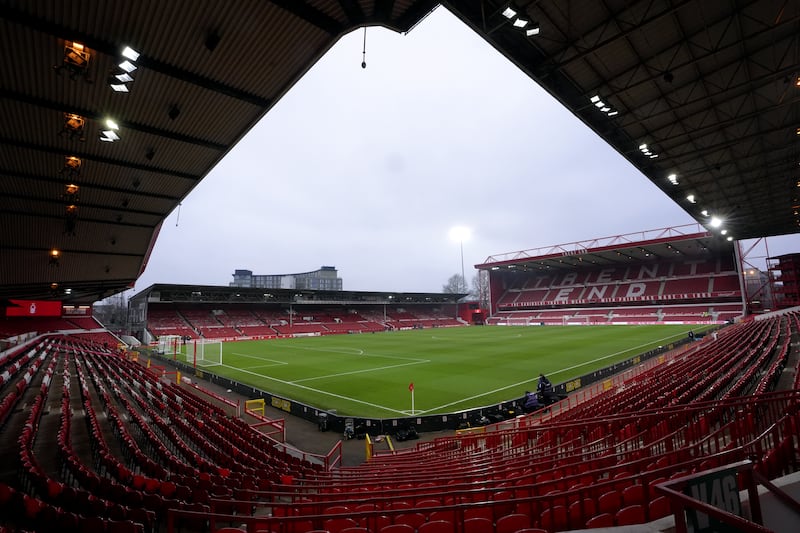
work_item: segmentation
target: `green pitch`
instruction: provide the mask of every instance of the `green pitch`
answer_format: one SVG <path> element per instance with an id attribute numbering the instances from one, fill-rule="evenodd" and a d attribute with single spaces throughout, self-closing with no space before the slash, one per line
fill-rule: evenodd
<path id="1" fill-rule="evenodd" d="M 409 384 L 414 383 L 414 415 L 425 415 L 453 412 L 494 404 L 520 397 L 535 386 L 538 374 L 543 371 L 555 385 L 684 337 L 690 329 L 702 330 L 683 325 L 656 326 L 479 327 L 444 328 L 363 334 L 223 343 L 222 366 L 209 367 L 209 371 L 284 397 L 325 410 L 335 409 L 338 415 L 383 418 L 411 415 L 412 399 Z"/>

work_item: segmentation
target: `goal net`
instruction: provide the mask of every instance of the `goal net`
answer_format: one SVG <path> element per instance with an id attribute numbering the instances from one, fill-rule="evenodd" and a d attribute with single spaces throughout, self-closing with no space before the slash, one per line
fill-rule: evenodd
<path id="1" fill-rule="evenodd" d="M 186 361 L 196 366 L 200 366 L 205 367 L 222 365 L 222 342 L 217 340 L 193 339 L 186 343 Z"/>
<path id="2" fill-rule="evenodd" d="M 163 335 L 158 338 L 157 353 L 164 355 L 175 355 L 181 352 L 182 340 L 180 336 L 176 335 Z"/>

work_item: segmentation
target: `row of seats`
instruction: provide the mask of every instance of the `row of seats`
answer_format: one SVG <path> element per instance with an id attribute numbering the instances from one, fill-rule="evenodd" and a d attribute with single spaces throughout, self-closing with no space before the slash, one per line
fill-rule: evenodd
<path id="1" fill-rule="evenodd" d="M 750 322 L 721 330 L 717 340 L 709 339 L 577 407 L 538 414 L 486 429 L 486 433 L 439 439 L 419 446 L 413 453 L 377 458 L 363 466 L 327 471 L 278 451 L 271 440 L 184 388 L 161 379 L 141 365 L 100 346 L 82 340 L 58 339 L 44 343 L 14 375 L 24 385 L 18 396 L 36 394 L 19 447 L 23 467 L 17 491 L 37 501 L 19 523 L 60 514 L 58 520 L 79 522 L 100 531 L 110 531 L 120 517 L 149 530 L 165 526 L 165 520 L 191 530 L 203 530 L 230 522 L 277 532 L 324 530 L 335 533 L 354 527 L 370 531 L 449 532 L 469 527 L 490 533 L 538 528 L 547 531 L 588 526 L 639 523 L 669 513 L 668 504 L 653 488 L 658 482 L 760 453 L 764 460 L 759 468 L 769 475 L 784 470 L 798 457 L 792 433 L 799 422 L 797 393 L 745 397 L 753 391 L 767 391 L 788 352 L 789 338 L 799 330 L 796 316 Z M 61 406 L 57 451 L 62 465 L 58 472 L 43 470 L 46 456 L 34 445 L 45 400 Z M 91 444 L 91 450 L 83 453 L 74 443 L 82 434 Z M 768 426 L 773 426 L 769 442 L 751 443 Z M 0 390 L 4 394 L 18 391 L 13 380 Z M 40 389 L 28 390 L 33 380 L 42 380 Z M 77 414 L 86 424 L 70 423 Z"/>

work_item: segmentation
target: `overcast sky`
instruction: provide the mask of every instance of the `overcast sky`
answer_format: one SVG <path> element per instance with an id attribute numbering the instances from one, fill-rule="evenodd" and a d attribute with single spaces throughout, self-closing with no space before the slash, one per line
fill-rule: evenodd
<path id="1" fill-rule="evenodd" d="M 259 275 L 312 271 L 323 265 L 336 266 L 346 290 L 440 292 L 449 277 L 461 271 L 460 247 L 448 235 L 453 226 L 469 226 L 473 235 L 462 244 L 468 281 L 475 275 L 472 267 L 490 255 L 691 223 L 695 221 L 572 114 L 445 9 L 440 8 L 405 36 L 380 28 L 367 29 L 367 69 L 361 69 L 363 29 L 345 36 L 302 78 L 199 185 L 165 221 L 145 272 L 135 285 L 136 293 L 154 283 L 228 285 L 235 269 L 248 269 Z M 770 255 L 800 251 L 800 238 L 796 235 L 768 241 Z"/>

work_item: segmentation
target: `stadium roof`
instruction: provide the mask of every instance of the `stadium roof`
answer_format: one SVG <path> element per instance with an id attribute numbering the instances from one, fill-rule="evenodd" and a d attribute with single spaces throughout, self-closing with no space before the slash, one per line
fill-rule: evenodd
<path id="1" fill-rule="evenodd" d="M 424 304 L 428 305 L 443 304 L 455 304 L 468 294 L 462 293 L 441 293 L 348 291 L 248 288 L 221 286 L 167 284 L 153 284 L 130 298 L 132 302 L 164 303 L 219 304 L 288 304 L 321 305 L 395 304 L 399 305 Z"/>
<path id="2" fill-rule="evenodd" d="M 512 252 L 489 256 L 484 263 L 475 266 L 482 270 L 516 270 L 571 269 L 592 265 L 598 267 L 619 265 L 635 261 L 639 262 L 681 260 L 688 261 L 726 253 L 733 254 L 733 244 L 722 237 L 706 230 L 698 224 L 645 231 Z"/>
<path id="3" fill-rule="evenodd" d="M 0 111 L 5 120 L 0 139 L 0 298 L 55 298 L 70 303 L 88 303 L 128 288 L 143 271 L 163 220 L 253 126 L 342 35 L 362 25 L 380 25 L 407 32 L 438 4 L 431 0 L 247 0 L 198 4 L 192 1 L 146 2 L 0 0 L 0 40 L 4 64 L 0 77 Z M 455 0 L 444 4 L 566 106 L 698 221 L 707 225 L 715 215 L 736 240 L 798 232 L 798 168 L 800 3 L 764 0 L 758 2 L 621 0 L 599 2 Z"/>

